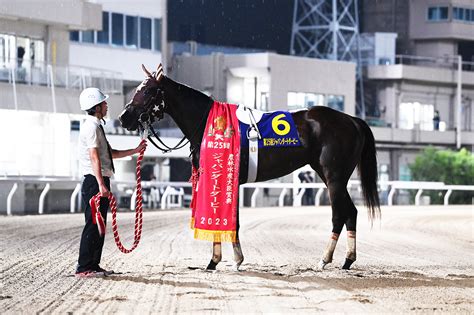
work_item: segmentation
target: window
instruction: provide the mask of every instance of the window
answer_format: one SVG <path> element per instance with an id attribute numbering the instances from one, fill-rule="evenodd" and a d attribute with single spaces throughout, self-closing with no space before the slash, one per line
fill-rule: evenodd
<path id="1" fill-rule="evenodd" d="M 82 42 L 89 43 L 94 43 L 94 32 L 92 31 L 82 31 Z"/>
<path id="2" fill-rule="evenodd" d="M 319 105 L 324 105 L 324 95 L 320 94 L 309 93 L 297 92 L 288 92 L 288 109 L 299 109 L 306 108 Z"/>
<path id="3" fill-rule="evenodd" d="M 453 7 L 453 19 L 456 20 L 464 20 L 464 9 L 462 8 L 457 7 Z"/>
<path id="4" fill-rule="evenodd" d="M 125 15 L 120 13 L 116 13 L 104 11 L 102 13 L 102 29 L 98 31 L 89 30 L 85 31 L 70 31 L 70 41 L 79 42 L 118 46 L 124 46 L 136 49 L 144 49 L 156 51 L 161 51 L 162 27 L 162 19 L 158 18 L 151 18 L 136 16 Z"/>
<path id="5" fill-rule="evenodd" d="M 399 106 L 399 122 L 398 124 L 400 129 L 414 129 L 416 128 L 422 130 L 433 130 L 434 105 L 430 104 L 421 104 L 418 102 L 409 102 L 405 103 L 401 103 Z"/>
<path id="6" fill-rule="evenodd" d="M 132 16 L 126 16 L 126 45 L 135 48 L 139 47 L 138 46 L 138 17 Z"/>
<path id="7" fill-rule="evenodd" d="M 408 165 L 400 165 L 399 170 L 399 180 L 404 181 L 411 181 L 412 179 L 411 173 L 409 168 Z"/>
<path id="8" fill-rule="evenodd" d="M 109 44 L 109 13 L 104 11 L 102 14 L 102 30 L 97 32 L 97 42 L 101 44 Z"/>
<path id="9" fill-rule="evenodd" d="M 428 20 L 431 21 L 439 21 L 448 20 L 448 7 L 429 7 L 428 10 Z"/>
<path id="10" fill-rule="evenodd" d="M 5 39 L 2 34 L 1 36 L 0 34 L 0 65 L 4 66 L 7 62 L 6 53 L 6 46 Z M 1 79 L 1 75 L 0 77 Z"/>
<path id="11" fill-rule="evenodd" d="M 122 46 L 124 43 L 124 39 L 123 41 L 124 35 L 123 26 L 123 14 L 113 13 L 112 14 L 112 44 Z"/>
<path id="12" fill-rule="evenodd" d="M 344 112 L 344 96 L 338 95 L 328 95 L 328 101 L 327 106 L 333 109 Z"/>
<path id="13" fill-rule="evenodd" d="M 474 9 L 457 7 L 453 7 L 453 20 L 463 21 L 468 22 L 474 22 Z"/>
<path id="14" fill-rule="evenodd" d="M 79 40 L 79 31 L 70 31 L 70 41 L 73 41 L 78 42 Z"/>
<path id="15" fill-rule="evenodd" d="M 161 51 L 161 19 L 154 19 L 154 50 L 157 51 Z"/>
<path id="16" fill-rule="evenodd" d="M 149 49 L 151 49 L 151 19 L 149 18 L 140 18 L 140 48 Z"/>
<path id="17" fill-rule="evenodd" d="M 44 65 L 45 57 L 45 44 L 43 40 L 36 40 L 32 39 L 30 42 L 30 57 L 32 66 L 37 67 L 41 67 Z"/>

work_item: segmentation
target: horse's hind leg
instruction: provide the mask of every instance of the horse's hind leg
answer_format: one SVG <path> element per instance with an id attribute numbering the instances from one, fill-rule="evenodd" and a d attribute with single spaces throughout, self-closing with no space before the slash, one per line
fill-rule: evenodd
<path id="1" fill-rule="evenodd" d="M 214 242 L 213 245 L 213 255 L 206 269 L 207 270 L 216 270 L 216 267 L 218 263 L 222 260 L 222 247 L 220 242 Z"/>
<path id="2" fill-rule="evenodd" d="M 318 264 L 319 269 L 324 269 L 324 268 L 327 264 L 331 263 L 333 259 L 333 255 L 336 247 L 339 236 L 340 233 L 335 233 L 333 232 L 330 238 L 330 240 L 325 249 L 322 257 Z"/>
<path id="3" fill-rule="evenodd" d="M 351 202 L 352 207 L 349 210 L 348 216 L 346 221 L 347 239 L 347 243 L 346 258 L 342 269 L 350 269 L 351 265 L 356 259 L 356 230 L 357 214 L 357 210 L 354 205 L 352 201 Z"/>
<path id="4" fill-rule="evenodd" d="M 354 236 L 353 238 L 348 239 L 348 249 L 346 257 L 346 262 L 343 267 L 345 269 L 349 269 L 351 264 L 355 261 L 355 226 L 357 211 L 351 200 L 347 190 L 345 181 L 340 181 L 338 182 L 329 182 L 328 187 L 332 210 L 332 218 L 333 228 L 330 241 L 325 250 L 322 258 L 318 265 L 320 269 L 322 269 L 333 260 L 333 256 L 337 243 L 337 241 L 344 225 L 349 222 L 353 225 L 348 229 L 348 235 L 350 234 Z"/>

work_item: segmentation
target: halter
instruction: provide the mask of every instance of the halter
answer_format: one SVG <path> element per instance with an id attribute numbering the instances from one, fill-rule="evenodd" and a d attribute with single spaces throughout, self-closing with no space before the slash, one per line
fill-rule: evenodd
<path id="1" fill-rule="evenodd" d="M 144 104 L 145 111 L 141 113 L 138 119 L 138 123 L 140 127 L 143 132 L 149 130 L 156 139 L 161 145 L 161 146 L 156 143 L 150 135 L 147 137 L 153 145 L 164 153 L 168 153 L 174 150 L 178 150 L 184 147 L 195 137 L 199 130 L 202 124 L 206 117 L 204 115 L 202 120 L 195 130 L 190 138 L 185 142 L 187 136 L 185 136 L 173 147 L 169 146 L 163 142 L 155 130 L 152 125 L 153 117 L 158 121 L 162 120 L 164 117 L 164 113 L 166 109 L 166 104 L 164 101 L 164 91 L 158 88 L 157 87 L 156 94 L 146 100 Z M 155 71 L 148 77 L 156 81 L 155 76 Z M 157 99 L 161 93 L 161 100 L 162 100 L 160 104 L 156 104 Z M 152 106 L 153 108 L 151 115 L 149 113 Z M 195 148 L 190 148 L 192 152 Z"/>

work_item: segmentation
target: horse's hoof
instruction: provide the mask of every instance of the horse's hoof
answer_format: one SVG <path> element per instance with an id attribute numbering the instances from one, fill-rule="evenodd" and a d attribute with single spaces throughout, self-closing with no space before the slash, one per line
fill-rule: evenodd
<path id="1" fill-rule="evenodd" d="M 232 270 L 236 272 L 238 272 L 241 264 L 235 263 L 232 265 Z"/>
<path id="2" fill-rule="evenodd" d="M 215 271 L 216 269 L 217 263 L 215 263 L 212 259 L 206 268 L 206 271 Z"/>
<path id="3" fill-rule="evenodd" d="M 324 270 L 325 266 L 329 263 L 323 262 L 325 261 L 321 259 L 318 264 L 318 269 L 320 270 Z"/>
<path id="4" fill-rule="evenodd" d="M 343 270 L 349 270 L 351 266 L 354 262 L 355 261 L 347 258 L 346 258 L 343 266 L 342 267 Z"/>

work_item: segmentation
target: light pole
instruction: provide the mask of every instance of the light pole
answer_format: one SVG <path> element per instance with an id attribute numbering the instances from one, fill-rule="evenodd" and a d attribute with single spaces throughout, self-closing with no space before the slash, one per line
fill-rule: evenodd
<path id="1" fill-rule="evenodd" d="M 459 150 L 461 147 L 461 126 L 462 128 L 461 120 L 462 114 L 462 102 L 461 98 L 462 84 L 462 59 L 461 55 L 457 55 L 457 78 L 456 101 L 456 148 Z"/>

